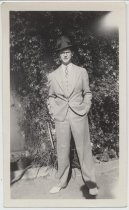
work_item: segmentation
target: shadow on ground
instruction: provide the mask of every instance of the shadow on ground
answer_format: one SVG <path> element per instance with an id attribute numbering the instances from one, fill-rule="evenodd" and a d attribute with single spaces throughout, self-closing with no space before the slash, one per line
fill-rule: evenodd
<path id="1" fill-rule="evenodd" d="M 87 186 L 86 185 L 82 185 L 84 186 L 81 186 L 80 190 L 82 191 L 83 195 L 84 198 L 87 199 L 96 199 L 96 196 L 93 196 L 89 194 L 89 190 Z"/>

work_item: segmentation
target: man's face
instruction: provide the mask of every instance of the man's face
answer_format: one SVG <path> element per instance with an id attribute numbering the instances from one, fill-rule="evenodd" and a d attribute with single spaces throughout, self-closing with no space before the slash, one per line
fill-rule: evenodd
<path id="1" fill-rule="evenodd" d="M 62 50 L 59 55 L 60 55 L 61 62 L 66 65 L 69 63 L 70 63 L 72 56 L 72 51 L 69 49 L 64 49 L 66 50 Z"/>

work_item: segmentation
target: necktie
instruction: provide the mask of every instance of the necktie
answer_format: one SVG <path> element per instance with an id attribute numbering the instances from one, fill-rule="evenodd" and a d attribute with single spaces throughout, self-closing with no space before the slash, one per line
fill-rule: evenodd
<path id="1" fill-rule="evenodd" d="M 68 93 L 68 67 L 66 65 L 65 71 L 66 83 L 67 95 Z"/>
<path id="2" fill-rule="evenodd" d="M 66 64 L 65 73 L 66 79 L 68 76 L 68 68 Z"/>

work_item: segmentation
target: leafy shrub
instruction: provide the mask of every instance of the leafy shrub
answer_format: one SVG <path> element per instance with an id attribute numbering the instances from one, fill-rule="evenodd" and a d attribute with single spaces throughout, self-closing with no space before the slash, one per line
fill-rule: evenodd
<path id="1" fill-rule="evenodd" d="M 25 147 L 30 153 L 33 160 L 36 164 L 47 165 L 56 165 L 56 139 L 54 139 L 55 149 L 52 148 L 50 137 L 48 130 L 48 123 L 52 125 L 52 131 L 54 131 L 54 126 L 49 115 L 46 104 L 48 95 L 47 80 L 47 74 L 57 68 L 59 64 L 59 60 L 54 50 L 55 41 L 59 35 L 64 34 L 64 33 L 72 38 L 77 46 L 74 48 L 75 54 L 73 62 L 78 65 L 82 66 L 87 69 L 89 76 L 91 90 L 93 94 L 92 107 L 89 114 L 89 118 L 91 138 L 93 153 L 96 158 L 102 161 L 107 161 L 111 158 L 115 158 L 119 156 L 119 97 L 118 80 L 119 74 L 118 57 L 119 53 L 118 38 L 118 32 L 116 31 L 111 34 L 106 34 L 98 33 L 94 30 L 96 21 L 107 12 L 64 12 L 63 17 L 61 12 L 16 12 L 12 11 L 10 14 L 10 74 L 11 90 L 20 98 L 22 110 L 22 117 L 19 118 L 19 123 L 21 130 L 24 134 L 26 142 Z M 73 161 L 77 162 L 76 153 L 73 158 Z"/>

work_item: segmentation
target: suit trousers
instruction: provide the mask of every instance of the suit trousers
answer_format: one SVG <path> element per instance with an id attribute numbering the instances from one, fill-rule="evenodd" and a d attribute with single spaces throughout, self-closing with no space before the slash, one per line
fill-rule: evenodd
<path id="1" fill-rule="evenodd" d="M 57 146 L 58 166 L 57 177 L 61 186 L 64 187 L 67 185 L 68 175 L 69 175 L 70 163 L 70 149 L 71 133 L 72 133 L 75 143 L 76 148 L 80 163 L 82 176 L 85 183 L 93 183 L 93 186 L 96 182 L 95 176 L 94 163 L 92 157 L 92 153 L 90 139 L 89 130 L 88 117 L 87 115 L 81 116 L 80 116 L 75 113 L 69 108 L 66 116 L 65 120 L 61 122 L 56 120 L 55 119 L 55 123 L 57 142 Z"/>

